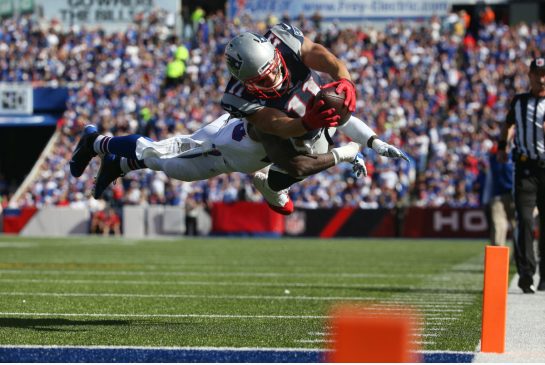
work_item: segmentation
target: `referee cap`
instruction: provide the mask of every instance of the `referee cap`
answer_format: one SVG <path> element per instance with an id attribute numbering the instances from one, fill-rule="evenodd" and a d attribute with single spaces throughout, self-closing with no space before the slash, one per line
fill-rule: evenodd
<path id="1" fill-rule="evenodd" d="M 539 57 L 532 60 L 530 66 L 530 70 L 545 70 L 545 58 L 543 57 Z"/>

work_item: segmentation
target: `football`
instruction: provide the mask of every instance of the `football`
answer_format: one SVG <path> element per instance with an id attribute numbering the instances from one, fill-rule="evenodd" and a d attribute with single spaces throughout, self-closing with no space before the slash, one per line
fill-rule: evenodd
<path id="1" fill-rule="evenodd" d="M 329 87 L 327 88 L 321 89 L 315 97 L 315 101 L 313 102 L 318 102 L 320 100 L 324 100 L 325 104 L 322 109 L 334 108 L 341 118 L 339 122 L 339 126 L 345 124 L 352 115 L 347 106 L 344 105 L 345 97 L 345 93 L 337 94 L 336 91 L 336 87 Z"/>

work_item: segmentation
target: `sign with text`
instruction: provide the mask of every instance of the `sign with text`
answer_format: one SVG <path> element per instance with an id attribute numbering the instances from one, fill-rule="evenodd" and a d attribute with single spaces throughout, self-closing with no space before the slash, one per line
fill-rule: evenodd
<path id="1" fill-rule="evenodd" d="M 277 16 L 287 13 L 292 19 L 302 14 L 309 17 L 318 12 L 325 21 L 341 20 L 351 21 L 368 20 L 405 19 L 419 19 L 428 18 L 434 15 L 443 15 L 447 14 L 453 1 L 449 0 L 371 0 L 364 1 L 360 0 L 229 0 L 228 7 L 228 15 L 233 18 L 245 13 L 251 14 L 253 19 L 264 19 L 269 15 L 273 14 Z"/>
<path id="2" fill-rule="evenodd" d="M 49 19 L 56 19 L 66 26 L 75 25 L 100 26 L 107 30 L 123 30 L 128 25 L 132 23 L 135 15 L 139 13 L 148 13 L 154 9 L 160 8 L 172 13 L 176 13 L 178 5 L 178 1 L 166 0 L 37 0 L 43 8 L 44 16 Z"/>
<path id="3" fill-rule="evenodd" d="M 411 207 L 406 210 L 404 220 L 403 237 L 411 237 L 415 238 L 428 237 L 453 238 L 485 238 L 489 236 L 489 228 L 486 216 L 482 209 L 474 208 L 451 208 L 447 207 L 437 208 L 427 208 Z"/>
<path id="4" fill-rule="evenodd" d="M 18 115 L 22 114 L 29 115 L 33 113 L 33 90 L 31 84 L 21 84 L 0 82 L 0 115 Z"/>

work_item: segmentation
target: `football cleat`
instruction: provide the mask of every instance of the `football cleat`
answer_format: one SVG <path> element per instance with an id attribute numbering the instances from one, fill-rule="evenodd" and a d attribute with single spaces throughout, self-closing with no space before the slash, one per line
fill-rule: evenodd
<path id="1" fill-rule="evenodd" d="M 99 199 L 108 186 L 118 178 L 124 176 L 124 174 L 120 166 L 121 157 L 111 154 L 107 154 L 102 158 L 101 165 L 95 180 L 95 184 L 93 194 L 94 199 Z"/>
<path id="2" fill-rule="evenodd" d="M 93 148 L 93 143 L 98 135 L 98 131 L 96 125 L 86 125 L 83 131 L 83 134 L 72 155 L 72 157 L 69 163 L 71 175 L 75 177 L 80 177 L 83 173 L 85 169 L 93 157 L 97 155 Z"/>
<path id="3" fill-rule="evenodd" d="M 267 182 L 268 176 L 261 172 L 257 172 L 253 177 L 252 181 L 255 187 L 263 196 L 271 209 L 280 214 L 285 215 L 289 215 L 294 212 L 294 207 L 293 203 L 288 194 L 288 189 L 277 191 L 272 190 L 269 186 Z"/>

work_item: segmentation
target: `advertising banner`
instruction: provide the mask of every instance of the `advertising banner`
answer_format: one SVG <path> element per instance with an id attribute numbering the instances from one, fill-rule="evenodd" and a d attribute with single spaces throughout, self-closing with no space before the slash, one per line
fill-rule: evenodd
<path id="1" fill-rule="evenodd" d="M 213 225 L 212 226 L 212 234 L 245 235 L 278 236 L 282 235 L 284 231 L 284 216 L 272 211 L 265 203 L 243 202 L 236 202 L 234 203 L 214 203 L 212 207 L 211 213 Z"/>
<path id="2" fill-rule="evenodd" d="M 319 13 L 324 21 L 356 21 L 369 20 L 382 21 L 390 19 L 404 19 L 409 20 L 429 18 L 434 15 L 446 15 L 450 9 L 451 0 L 364 0 L 249 0 L 228 0 L 228 15 L 232 18 L 239 16 L 243 13 L 251 14 L 253 19 L 264 19 L 269 15 L 273 14 L 277 16 L 287 13 L 292 19 L 302 14 L 309 16 Z"/>
<path id="3" fill-rule="evenodd" d="M 396 237 L 395 211 L 390 209 L 358 209 L 350 207 L 335 209 L 320 208 L 322 209 L 298 209 L 292 214 L 285 217 L 285 234 L 289 236 L 299 236 L 329 238 L 342 237 Z"/>
<path id="4" fill-rule="evenodd" d="M 31 84 L 17 83 L 12 83 L 0 82 L 0 115 L 31 115 L 33 112 L 33 90 Z"/>
<path id="5" fill-rule="evenodd" d="M 43 11 L 44 16 L 48 19 L 56 19 L 66 26 L 76 25 L 95 26 L 99 25 L 108 31 L 117 31 L 125 29 L 129 24 L 133 23 L 134 16 L 139 13 L 148 13 L 152 10 L 158 8 L 164 9 L 173 14 L 177 11 L 179 2 L 171 0 L 36 0 L 36 4 L 40 5 Z"/>
<path id="6" fill-rule="evenodd" d="M 403 237 L 416 238 L 426 237 L 433 238 L 485 238 L 489 236 L 489 229 L 487 219 L 483 210 L 472 208 L 422 208 L 410 207 L 405 212 L 403 223 Z"/>
<path id="7" fill-rule="evenodd" d="M 489 234 L 489 228 L 485 213 L 481 209 L 471 208 L 424 208 L 412 207 L 404 209 L 360 209 L 345 207 L 334 209 L 298 209 L 289 216 L 285 217 L 285 235 L 327 238 L 344 237 L 389 237 L 418 238 L 487 238 Z"/>

